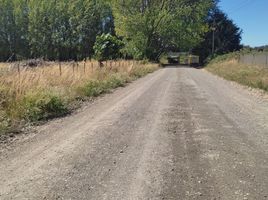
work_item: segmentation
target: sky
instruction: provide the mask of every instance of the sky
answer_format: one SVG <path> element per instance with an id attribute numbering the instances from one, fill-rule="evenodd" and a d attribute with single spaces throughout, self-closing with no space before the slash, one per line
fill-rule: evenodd
<path id="1" fill-rule="evenodd" d="M 242 44 L 249 45 L 253 47 L 265 45 L 268 45 L 268 0 L 222 0 L 219 4 L 220 7 L 234 22 L 236 24 L 243 30 L 242 39 Z"/>

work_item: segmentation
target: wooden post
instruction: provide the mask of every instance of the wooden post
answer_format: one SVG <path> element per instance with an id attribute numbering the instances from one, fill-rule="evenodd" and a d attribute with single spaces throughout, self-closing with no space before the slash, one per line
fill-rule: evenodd
<path id="1" fill-rule="evenodd" d="M 20 63 L 18 63 L 17 68 L 19 76 L 20 76 Z"/>
<path id="2" fill-rule="evenodd" d="M 86 59 L 84 62 L 84 75 L 86 72 Z"/>
<path id="3" fill-rule="evenodd" d="M 74 61 L 72 65 L 73 71 L 73 76 L 75 73 L 75 63 Z"/>
<path id="4" fill-rule="evenodd" d="M 59 62 L 59 68 L 60 76 L 62 76 L 62 68 L 60 60 Z"/>

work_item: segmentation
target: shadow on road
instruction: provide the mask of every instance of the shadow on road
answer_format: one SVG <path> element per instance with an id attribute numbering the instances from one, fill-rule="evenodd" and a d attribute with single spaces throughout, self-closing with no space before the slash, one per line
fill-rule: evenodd
<path id="1" fill-rule="evenodd" d="M 181 64 L 163 64 L 163 68 L 189 68 L 202 69 L 205 67 L 203 66 L 192 66 Z"/>

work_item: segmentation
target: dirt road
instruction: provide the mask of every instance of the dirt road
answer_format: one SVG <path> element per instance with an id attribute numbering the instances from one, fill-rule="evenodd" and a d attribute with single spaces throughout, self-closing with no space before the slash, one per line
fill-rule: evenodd
<path id="1" fill-rule="evenodd" d="M 166 199 L 185 200 L 200 199 L 207 200 L 214 199 L 235 200 L 254 199 L 259 200 L 268 199 L 268 101 L 253 94 L 248 90 L 221 79 L 201 70 L 181 67 L 169 67 L 158 71 L 129 85 L 99 99 L 76 114 L 63 119 L 57 120 L 40 127 L 38 134 L 31 134 L 15 143 L 10 150 L 3 150 L 0 155 L 0 199 L 88 199 L 126 200 L 151 199 Z"/>

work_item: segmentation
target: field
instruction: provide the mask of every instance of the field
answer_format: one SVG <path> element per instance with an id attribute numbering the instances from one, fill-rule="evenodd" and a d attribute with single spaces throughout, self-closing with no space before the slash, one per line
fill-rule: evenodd
<path id="1" fill-rule="evenodd" d="M 268 91 L 268 68 L 266 67 L 254 65 L 248 65 L 239 63 L 238 60 L 231 56 L 225 56 L 222 58 L 218 58 L 212 61 L 206 68 L 207 70 L 228 80 L 234 81 L 239 83 L 253 88 L 257 88 L 266 91 Z"/>
<path id="2" fill-rule="evenodd" d="M 104 66 L 100 67 L 98 62 L 94 61 L 80 62 L 76 63 L 72 62 L 59 63 L 55 62 L 45 62 L 38 66 L 32 67 L 26 67 L 19 63 L 5 64 L 7 63 L 0 63 L 0 135 L 7 132 L 19 132 L 25 124 L 34 123 L 65 115 L 73 110 L 80 102 L 108 92 L 114 88 L 122 86 L 157 69 L 159 65 L 144 62 L 132 61 L 110 61 L 104 62 Z"/>

